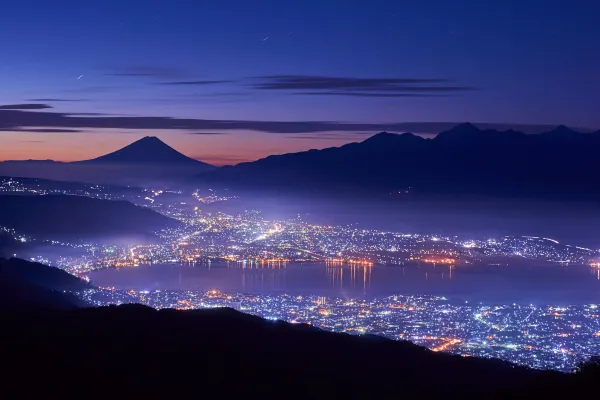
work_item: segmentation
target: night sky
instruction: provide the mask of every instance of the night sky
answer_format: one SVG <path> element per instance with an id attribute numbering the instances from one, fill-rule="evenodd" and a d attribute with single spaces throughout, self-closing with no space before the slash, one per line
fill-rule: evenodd
<path id="1" fill-rule="evenodd" d="M 591 130 L 599 130 L 598 94 L 600 90 L 600 2 L 592 0 L 460 1 L 307 0 L 263 1 L 258 0 L 180 1 L 126 0 L 64 1 L 44 0 L 3 2 L 0 14 L 0 138 L 0 159 L 37 159 L 76 160 L 94 157 L 116 149 L 145 135 L 157 136 L 185 154 L 215 164 L 230 164 L 278 153 L 326 147 L 359 140 L 384 129 L 430 134 L 446 123 L 469 121 L 507 126 L 530 125 L 531 132 L 559 124 Z M 185 123 L 159 118 L 155 121 L 138 117 L 186 118 Z M 85 123 L 73 123 L 72 118 L 85 118 Z M 69 114 L 40 117 L 39 113 Z"/>

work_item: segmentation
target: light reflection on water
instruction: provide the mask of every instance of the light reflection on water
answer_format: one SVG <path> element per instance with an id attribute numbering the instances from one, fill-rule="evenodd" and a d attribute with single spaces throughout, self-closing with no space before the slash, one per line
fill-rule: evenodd
<path id="1" fill-rule="evenodd" d="M 584 266 L 550 266 L 530 267 L 508 266 L 457 266 L 447 265 L 397 266 L 392 267 L 331 264 L 320 263 L 304 264 L 269 263 L 262 264 L 214 263 L 194 265 L 167 264 L 95 271 L 88 275 L 97 286 L 125 289 L 148 290 L 203 290 L 218 289 L 222 291 L 263 294 L 284 293 L 344 297 L 370 297 L 397 294 L 428 294 L 472 301 L 531 304 L 575 304 L 600 302 L 600 270 Z"/>

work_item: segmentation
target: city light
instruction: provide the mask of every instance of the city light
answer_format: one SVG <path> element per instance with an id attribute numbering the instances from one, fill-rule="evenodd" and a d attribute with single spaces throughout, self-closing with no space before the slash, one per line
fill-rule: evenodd
<path id="1" fill-rule="evenodd" d="M 0 192 L 40 194 L 58 193 L 116 200 L 127 200 L 180 221 L 181 226 L 156 231 L 157 239 L 153 244 L 132 242 L 99 243 L 40 238 L 6 227 L 0 227 L 0 232 L 17 241 L 38 248 L 50 247 L 52 252 L 27 255 L 28 259 L 60 268 L 88 281 L 92 271 L 110 268 L 132 268 L 162 264 L 209 265 L 230 263 L 248 273 L 247 269 L 287 269 L 289 264 L 321 263 L 334 284 L 361 279 L 367 289 L 370 275 L 379 266 L 418 268 L 426 264 L 441 265 L 450 280 L 460 268 L 529 262 L 536 265 L 589 266 L 597 269 L 600 280 L 600 252 L 585 247 L 562 244 L 553 239 L 533 236 L 460 237 L 384 231 L 353 226 L 320 225 L 297 218 L 285 220 L 268 220 L 257 210 L 229 213 L 207 210 L 205 205 L 227 202 L 235 198 L 210 190 L 206 196 L 195 190 L 190 201 L 168 201 L 162 190 L 150 191 L 143 189 L 127 198 L 101 186 L 72 190 L 48 189 L 13 178 L 4 178 L 0 182 Z M 394 339 L 409 340 L 438 352 L 446 351 L 464 356 L 493 357 L 536 368 L 550 368 L 567 371 L 589 356 L 600 353 L 600 315 L 597 304 L 540 306 L 511 304 L 487 305 L 469 301 L 455 301 L 451 298 L 399 294 L 389 297 L 359 298 L 341 298 L 323 296 L 222 292 L 219 287 L 209 291 L 191 290 L 121 290 L 111 287 L 91 289 L 82 294 L 83 299 L 93 305 L 140 303 L 153 307 L 184 310 L 218 307 L 229 307 L 269 319 L 303 323 L 329 330 L 354 334 L 370 333 Z"/>
<path id="2" fill-rule="evenodd" d="M 171 308 L 183 310 L 222 307 L 229 307 L 270 320 L 282 320 L 294 323 L 304 323 L 327 330 L 356 334 L 374 334 L 397 340 L 409 340 L 437 352 L 449 352 L 466 356 L 496 358 L 535 368 L 570 371 L 579 363 L 600 352 L 600 316 L 597 305 L 550 306 L 469 304 L 435 296 L 399 295 L 359 299 L 318 296 L 279 294 L 254 294 L 228 293 L 215 289 L 207 291 L 184 290 L 178 291 L 129 291 L 110 289 L 90 289 L 82 294 L 84 300 L 95 305 L 141 303 L 158 309 Z M 558 320 L 555 313 L 560 313 Z"/>

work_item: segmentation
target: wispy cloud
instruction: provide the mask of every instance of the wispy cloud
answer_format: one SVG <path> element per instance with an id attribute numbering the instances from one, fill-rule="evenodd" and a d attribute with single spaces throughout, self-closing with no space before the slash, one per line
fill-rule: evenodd
<path id="1" fill-rule="evenodd" d="M 319 132 L 317 133 L 299 134 L 295 134 L 285 135 L 285 139 L 290 139 L 323 140 L 362 140 L 362 138 L 371 136 L 374 132 Z"/>
<path id="2" fill-rule="evenodd" d="M 192 158 L 217 166 L 231 165 L 240 163 L 245 162 L 252 161 L 251 159 L 239 156 L 223 155 L 216 155 L 210 154 L 212 155 L 200 155 L 192 156 Z"/>
<path id="3" fill-rule="evenodd" d="M 107 68 L 112 71 L 105 74 L 110 76 L 133 77 L 142 77 L 165 78 L 165 79 L 186 76 L 185 72 L 179 69 L 175 68 L 138 65 L 131 65 L 129 66 L 115 66 Z"/>
<path id="4" fill-rule="evenodd" d="M 190 134 L 199 135 L 220 135 L 227 134 L 230 132 L 223 131 L 221 132 L 189 132 Z"/>
<path id="5" fill-rule="evenodd" d="M 66 92 L 75 93 L 84 93 L 89 94 L 104 93 L 121 90 L 128 88 L 125 86 L 86 86 L 88 87 L 83 87 L 75 89 L 66 90 Z"/>

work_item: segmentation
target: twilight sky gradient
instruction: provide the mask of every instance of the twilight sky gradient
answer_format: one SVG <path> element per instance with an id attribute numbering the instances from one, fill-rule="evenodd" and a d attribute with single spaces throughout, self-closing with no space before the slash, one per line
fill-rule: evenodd
<path id="1" fill-rule="evenodd" d="M 525 125 L 532 132 L 559 124 L 596 130 L 600 128 L 597 98 L 600 88 L 600 24 L 600 2 L 593 0 L 531 0 L 523 1 L 423 0 L 405 1 L 271 0 L 142 0 L 30 0 L 3 4 L 0 14 L 0 159 L 38 159 L 75 160 L 95 157 L 148 135 L 157 136 L 185 154 L 215 164 L 230 164 L 278 153 L 326 147 L 362 139 L 381 130 L 433 133 L 455 122 L 489 123 L 504 127 Z M 174 117 L 185 121 L 140 117 Z M 76 113 L 100 113 L 109 115 L 80 115 Z"/>

